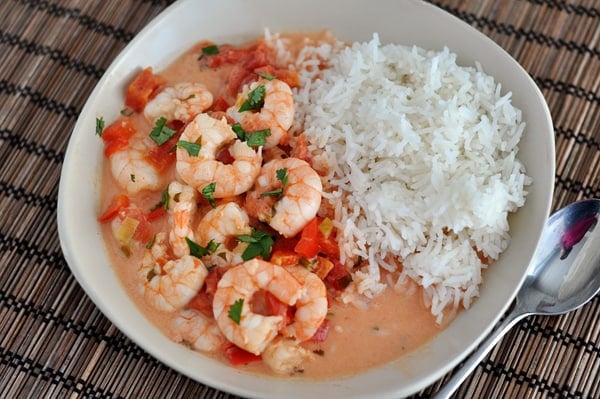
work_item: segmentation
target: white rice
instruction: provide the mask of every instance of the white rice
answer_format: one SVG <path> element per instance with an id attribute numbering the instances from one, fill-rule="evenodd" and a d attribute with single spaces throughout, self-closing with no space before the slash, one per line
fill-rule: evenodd
<path id="1" fill-rule="evenodd" d="M 371 41 L 350 46 L 326 45 L 305 49 L 293 63 L 300 73 L 302 88 L 296 91 L 297 119 L 307 134 L 315 163 L 330 167 L 325 198 L 335 210 L 336 225 L 339 230 L 343 261 L 354 262 L 357 258 L 365 261 L 366 265 L 354 273 L 354 281 L 342 298 L 346 301 L 364 305 L 365 300 L 381 292 L 388 285 L 381 277 L 380 268 L 394 271 L 401 265 L 400 282 L 410 278 L 423 287 L 431 311 L 440 323 L 447 305 L 468 307 L 478 295 L 484 267 L 473 247 L 493 261 L 509 244 L 508 214 L 524 204 L 526 193 L 523 187 L 531 183 L 517 157 L 518 144 L 525 127 L 521 119 L 521 111 L 511 105 L 511 93 L 502 93 L 500 85 L 477 64 L 473 67 L 457 66 L 455 55 L 446 48 L 441 51 L 430 51 L 415 47 L 381 44 L 376 34 Z M 319 71 L 318 64 L 325 58 L 330 68 Z"/>

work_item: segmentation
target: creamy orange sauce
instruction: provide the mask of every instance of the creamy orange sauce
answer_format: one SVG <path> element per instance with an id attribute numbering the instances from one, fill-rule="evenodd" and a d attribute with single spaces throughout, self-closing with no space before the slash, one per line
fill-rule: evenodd
<path id="1" fill-rule="evenodd" d="M 398 291 L 390 288 L 370 302 L 368 310 L 345 304 L 333 300 L 327 317 L 330 323 L 329 335 L 325 342 L 306 342 L 302 344 L 316 353 L 314 361 L 306 363 L 297 377 L 319 379 L 350 375 L 391 362 L 430 341 L 443 327 L 437 324 L 423 302 L 421 289 L 414 285 Z M 102 225 L 104 239 L 113 268 L 127 292 L 143 314 L 167 336 L 171 338 L 176 334 L 172 330 L 174 315 L 157 311 L 146 304 L 140 292 L 136 271 L 145 251 L 143 244 L 123 250 L 113 235 L 110 223 L 106 223 Z M 184 81 L 202 82 L 217 98 L 222 95 L 224 82 L 229 71 L 227 68 L 216 70 L 198 67 L 198 47 L 185 53 L 159 74 L 167 80 L 168 85 Z M 102 179 L 101 210 L 105 209 L 114 197 L 121 191 L 111 173 L 109 163 L 105 162 Z M 160 201 L 161 192 L 143 192 L 132 197 L 132 201 L 144 209 L 150 209 Z M 259 362 L 246 365 L 241 367 L 251 372 L 273 374 L 268 368 Z M 133 115 L 134 121 L 145 135 L 152 128 L 142 115 Z M 168 230 L 167 218 L 163 217 L 152 224 L 155 232 Z M 175 174 L 173 168 L 162 177 L 166 186 Z M 301 37 L 290 36 L 299 48 L 302 44 Z M 198 217 L 206 212 L 208 208 L 200 210 Z"/>

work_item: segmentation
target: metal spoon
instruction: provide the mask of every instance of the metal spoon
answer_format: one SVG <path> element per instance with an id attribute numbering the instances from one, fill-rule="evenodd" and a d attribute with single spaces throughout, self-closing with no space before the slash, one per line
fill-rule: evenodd
<path id="1" fill-rule="evenodd" d="M 435 399 L 449 398 L 505 333 L 524 317 L 531 315 L 557 315 L 572 311 L 580 307 L 597 295 L 600 290 L 600 227 L 595 228 L 600 214 L 600 198 L 575 202 L 556 212 L 548 219 L 536 252 L 528 269 L 527 276 L 517 295 L 513 308 L 454 374 L 434 397 Z"/>

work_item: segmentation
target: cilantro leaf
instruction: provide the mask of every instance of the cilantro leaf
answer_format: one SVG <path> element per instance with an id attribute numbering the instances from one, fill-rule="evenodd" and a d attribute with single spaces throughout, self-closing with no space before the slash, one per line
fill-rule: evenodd
<path id="1" fill-rule="evenodd" d="M 190 255 L 199 258 L 213 253 L 216 251 L 220 244 L 212 240 L 209 241 L 205 248 L 204 247 L 196 243 L 192 240 L 187 237 L 186 236 L 185 240 L 190 250 Z"/>
<path id="2" fill-rule="evenodd" d="M 266 93 L 266 89 L 264 85 L 259 85 L 248 93 L 248 98 L 242 104 L 238 110 L 238 112 L 242 112 L 250 110 L 257 110 L 261 108 L 264 104 L 264 98 Z"/>
<path id="3" fill-rule="evenodd" d="M 255 147 L 264 146 L 266 143 L 266 137 L 271 135 L 271 131 L 267 128 L 268 129 L 260 130 L 256 131 L 249 134 L 246 134 L 246 139 L 247 145 L 251 147 Z"/>
<path id="4" fill-rule="evenodd" d="M 236 324 L 240 323 L 244 300 L 243 298 L 238 298 L 230 307 L 228 313 L 229 318 L 233 320 Z"/>
<path id="5" fill-rule="evenodd" d="M 219 47 L 216 45 L 208 45 L 210 46 L 203 47 L 201 50 L 203 55 L 214 55 L 219 54 Z"/>
<path id="6" fill-rule="evenodd" d="M 95 131 L 97 136 L 102 137 L 103 131 L 105 127 L 105 122 L 103 118 L 104 117 L 99 117 L 97 118 L 96 119 L 96 126 Z"/>
<path id="7" fill-rule="evenodd" d="M 175 134 L 175 130 L 172 129 L 166 126 L 167 119 L 165 117 L 161 117 L 155 121 L 155 125 L 150 134 L 150 138 L 159 146 L 166 142 Z"/>
<path id="8" fill-rule="evenodd" d="M 211 182 L 201 190 L 201 194 L 203 198 L 207 199 L 210 205 L 214 208 L 216 207 L 216 203 L 214 198 L 214 194 L 216 187 L 216 182 Z"/>
<path id="9" fill-rule="evenodd" d="M 246 142 L 248 146 L 253 147 L 257 147 L 266 145 L 266 137 L 271 136 L 271 131 L 269 128 L 252 132 L 246 132 L 243 128 L 240 123 L 235 123 L 230 126 L 239 139 Z"/>
<path id="10" fill-rule="evenodd" d="M 256 72 L 258 76 L 267 80 L 270 81 L 276 78 L 276 76 L 272 74 L 260 72 Z"/>
<path id="11" fill-rule="evenodd" d="M 273 237 L 265 232 L 253 228 L 250 235 L 241 235 L 237 237 L 237 241 L 248 243 L 247 247 L 244 251 L 241 256 L 244 261 L 260 256 L 265 259 L 269 257 L 272 245 L 273 245 L 274 241 Z"/>
<path id="12" fill-rule="evenodd" d="M 176 145 L 178 149 L 179 148 L 185 149 L 190 156 L 196 157 L 198 156 L 201 149 L 201 145 L 197 143 L 187 141 L 183 140 L 179 140 Z"/>
<path id="13" fill-rule="evenodd" d="M 287 168 L 281 168 L 276 171 L 276 178 L 282 183 L 282 187 L 271 191 L 264 192 L 260 195 L 261 199 L 262 197 L 271 196 L 277 196 L 283 194 L 283 190 L 287 184 L 288 182 Z"/>

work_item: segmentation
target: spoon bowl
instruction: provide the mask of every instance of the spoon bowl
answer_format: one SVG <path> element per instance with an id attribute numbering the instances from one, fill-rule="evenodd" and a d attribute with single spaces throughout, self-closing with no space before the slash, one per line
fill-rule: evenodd
<path id="1" fill-rule="evenodd" d="M 528 315 L 556 315 L 570 312 L 582 306 L 600 292 L 600 228 L 596 228 L 600 214 L 600 199 L 591 199 L 575 202 L 556 212 L 548 219 L 523 284 L 519 290 L 512 310 L 498 324 L 493 331 L 470 356 L 436 395 L 436 399 L 447 398 L 454 392 L 504 334 L 519 321 Z"/>

